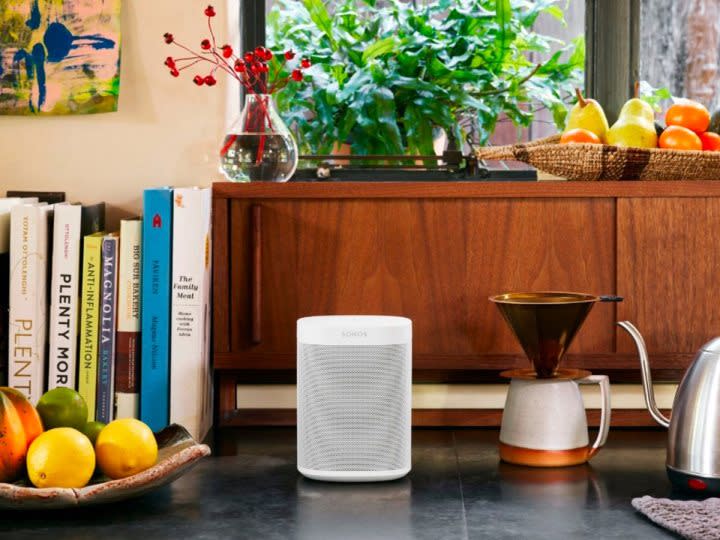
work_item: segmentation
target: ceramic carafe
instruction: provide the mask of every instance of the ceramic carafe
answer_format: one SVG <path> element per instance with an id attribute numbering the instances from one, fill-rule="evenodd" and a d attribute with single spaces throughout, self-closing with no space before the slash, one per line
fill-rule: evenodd
<path id="1" fill-rule="evenodd" d="M 609 381 L 606 375 L 588 375 L 577 379 L 531 379 L 513 378 L 510 384 L 504 410 L 500 436 L 500 456 L 502 460 L 511 463 L 542 467 L 570 466 L 584 463 L 594 456 L 605 443 L 608 435 L 611 414 Z M 590 445 L 584 404 L 579 385 L 596 384 L 600 386 L 602 405 L 599 432 L 594 442 Z"/>
<path id="2" fill-rule="evenodd" d="M 617 323 L 631 335 L 638 349 L 646 404 L 651 415 L 660 425 L 669 428 L 666 466 L 669 477 L 674 486 L 681 489 L 707 493 L 720 494 L 720 338 L 716 338 L 705 344 L 697 354 L 681 381 L 674 399 L 671 419 L 666 418 L 659 410 L 655 401 L 648 355 L 642 335 L 631 323 L 626 321 Z"/>

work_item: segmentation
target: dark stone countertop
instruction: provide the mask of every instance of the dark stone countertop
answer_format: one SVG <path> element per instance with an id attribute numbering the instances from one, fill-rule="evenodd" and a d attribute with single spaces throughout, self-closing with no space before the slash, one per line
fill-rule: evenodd
<path id="1" fill-rule="evenodd" d="M 517 467 L 497 462 L 497 430 L 416 430 L 413 435 L 413 470 L 406 479 L 382 484 L 326 484 L 303 479 L 295 470 L 295 431 L 288 429 L 254 429 L 223 432 L 216 450 L 225 457 L 208 458 L 186 476 L 159 491 L 131 501 L 99 507 L 66 511 L 0 513 L 0 536 L 1 540 L 42 538 L 63 539 L 204 539 L 227 538 L 252 539 L 448 539 L 575 539 L 580 538 L 613 539 L 675 538 L 634 512 L 629 500 L 639 495 L 670 496 L 670 489 L 664 470 L 666 432 L 612 430 L 607 447 L 587 466 L 548 470 Z"/>

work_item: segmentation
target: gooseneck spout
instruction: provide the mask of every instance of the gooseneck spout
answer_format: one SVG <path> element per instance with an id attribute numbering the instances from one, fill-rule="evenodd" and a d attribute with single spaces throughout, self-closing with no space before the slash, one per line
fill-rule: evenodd
<path id="1" fill-rule="evenodd" d="M 657 406 L 655 399 L 651 373 L 646 346 L 643 337 L 635 326 L 628 321 L 622 321 L 617 324 L 629 333 L 635 342 L 638 352 L 640 361 L 642 380 L 646 405 L 652 418 L 661 425 L 667 428 L 671 421 L 663 415 Z"/>

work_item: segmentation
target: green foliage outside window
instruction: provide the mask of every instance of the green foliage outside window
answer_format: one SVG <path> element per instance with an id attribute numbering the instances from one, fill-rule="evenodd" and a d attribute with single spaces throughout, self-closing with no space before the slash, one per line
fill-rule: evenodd
<path id="1" fill-rule="evenodd" d="M 354 154 L 433 154 L 433 139 L 440 128 L 463 142 L 469 124 L 475 130 L 481 144 L 486 143 L 503 113 L 518 127 L 530 125 L 538 108 L 549 108 L 558 127 L 562 128 L 574 88 L 582 85 L 585 56 L 584 36 L 577 37 L 570 45 L 532 30 L 537 18 L 543 13 L 564 22 L 562 4 L 556 0 L 432 0 L 425 2 L 358 0 L 276 0 L 268 21 L 268 45 L 275 51 L 292 49 L 312 60 L 311 84 L 292 84 L 276 97 L 280 112 L 292 127 L 303 152 L 329 154 L 335 145 L 349 141 Z M 539 63 L 530 57 L 545 58 Z"/>

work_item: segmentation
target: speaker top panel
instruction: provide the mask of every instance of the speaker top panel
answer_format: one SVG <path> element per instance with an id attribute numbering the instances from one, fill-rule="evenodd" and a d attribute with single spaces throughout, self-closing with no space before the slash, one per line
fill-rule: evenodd
<path id="1" fill-rule="evenodd" d="M 412 339 L 412 322 L 409 318 L 390 316 L 349 315 L 341 315 L 337 316 L 319 316 L 302 318 L 297 321 L 297 338 L 299 343 L 330 345 L 381 345 L 410 343 Z"/>

